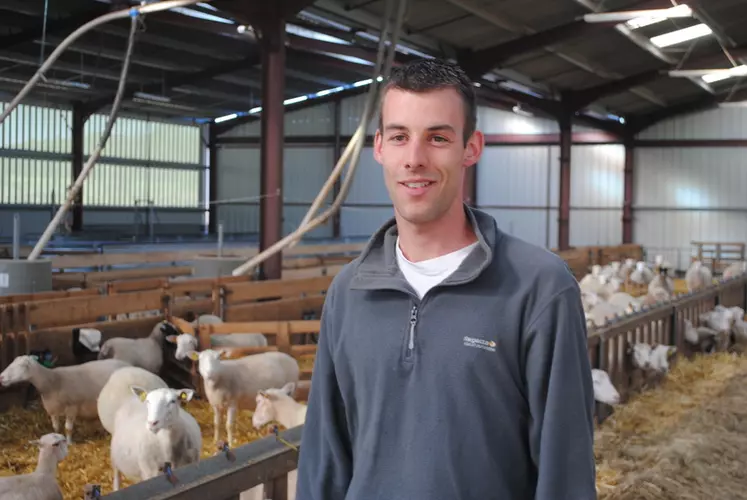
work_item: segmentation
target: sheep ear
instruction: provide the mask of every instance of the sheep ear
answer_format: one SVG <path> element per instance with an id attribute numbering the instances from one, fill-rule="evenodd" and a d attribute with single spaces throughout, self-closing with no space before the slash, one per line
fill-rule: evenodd
<path id="1" fill-rule="evenodd" d="M 285 384 L 282 389 L 287 395 L 292 397 L 295 391 L 295 384 L 294 382 L 290 382 L 286 384 Z"/>
<path id="2" fill-rule="evenodd" d="M 219 359 L 224 359 L 228 358 L 229 354 L 228 350 L 222 349 L 218 351 L 218 355 Z"/>
<path id="3" fill-rule="evenodd" d="M 675 355 L 677 351 L 677 347 L 676 346 L 672 346 L 668 348 L 667 353 L 670 357 L 671 356 Z"/>
<path id="4" fill-rule="evenodd" d="M 146 391 L 142 388 L 138 386 L 131 386 L 130 388 L 133 394 L 138 397 L 141 401 L 145 401 L 145 400 L 147 396 L 147 391 Z"/>
<path id="5" fill-rule="evenodd" d="M 187 402 L 191 401 L 194 395 L 194 391 L 190 389 L 182 389 L 177 391 L 178 393 L 179 400 L 183 402 Z"/>
<path id="6" fill-rule="evenodd" d="M 177 342 L 177 336 L 175 335 L 169 335 L 165 337 L 165 340 L 171 343 L 176 344 Z"/>
<path id="7" fill-rule="evenodd" d="M 192 360 L 194 361 L 198 361 L 199 357 L 199 355 L 196 351 L 192 350 L 187 353 L 187 357 Z"/>
<path id="8" fill-rule="evenodd" d="M 259 390 L 257 393 L 257 396 L 267 399 L 269 399 L 269 395 L 264 391 L 263 390 Z"/>

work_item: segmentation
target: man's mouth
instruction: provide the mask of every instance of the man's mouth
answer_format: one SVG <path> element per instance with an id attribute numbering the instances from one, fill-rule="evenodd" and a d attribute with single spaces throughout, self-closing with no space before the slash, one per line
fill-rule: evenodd
<path id="1" fill-rule="evenodd" d="M 435 181 L 418 181 L 416 182 L 402 182 L 401 184 L 408 188 L 415 189 L 427 187 L 435 183 L 433 182 Z"/>

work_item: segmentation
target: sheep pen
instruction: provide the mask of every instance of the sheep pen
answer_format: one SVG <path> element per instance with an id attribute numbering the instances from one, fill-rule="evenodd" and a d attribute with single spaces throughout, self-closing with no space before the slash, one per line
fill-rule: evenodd
<path id="1" fill-rule="evenodd" d="M 67 458 L 58 465 L 57 479 L 65 500 L 76 500 L 82 497 L 85 484 L 100 484 L 102 495 L 112 492 L 112 469 L 110 459 L 110 436 L 98 420 L 76 422 L 76 439 L 69 449 Z M 14 407 L 0 415 L 0 476 L 5 476 L 32 472 L 37 466 L 38 450 L 28 442 L 51 431 L 51 424 L 39 400 L 34 400 L 26 409 Z M 212 441 L 214 429 L 212 410 L 207 400 L 192 400 L 183 407 L 199 422 L 203 439 L 201 458 L 208 458 L 218 453 Z M 269 426 L 259 430 L 254 429 L 252 421 L 253 411 L 239 410 L 236 416 L 234 431 L 235 446 L 239 446 L 264 437 L 269 433 Z M 312 369 L 313 356 L 306 355 L 299 358 L 299 366 L 303 369 Z M 122 476 L 121 489 L 133 483 Z M 283 426 L 278 423 L 279 429 L 284 430 Z"/>

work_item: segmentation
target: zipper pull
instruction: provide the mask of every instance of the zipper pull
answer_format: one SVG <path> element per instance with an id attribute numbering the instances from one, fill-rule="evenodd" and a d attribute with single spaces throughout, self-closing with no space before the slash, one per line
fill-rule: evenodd
<path id="1" fill-rule="evenodd" d="M 413 306 L 411 313 L 410 323 L 409 340 L 408 349 L 413 351 L 414 347 L 414 332 L 415 326 L 417 322 L 417 306 Z"/>

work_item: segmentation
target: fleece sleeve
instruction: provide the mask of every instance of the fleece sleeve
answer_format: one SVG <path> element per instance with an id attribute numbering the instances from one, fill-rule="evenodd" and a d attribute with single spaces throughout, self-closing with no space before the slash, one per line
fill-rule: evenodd
<path id="1" fill-rule="evenodd" d="M 595 465 L 593 445 L 594 427 L 593 416 L 594 406 L 593 385 L 587 349 L 587 332 L 579 288 L 572 284 L 555 294 L 534 317 L 526 330 L 524 367 L 528 402 L 531 415 L 529 442 L 531 455 L 537 468 L 536 500 L 593 500 L 597 498 L 595 483 Z"/>
<path id="2" fill-rule="evenodd" d="M 312 377 L 306 417 L 302 434 L 297 476 L 296 500 L 344 500 L 352 474 L 352 454 L 343 401 L 339 389 L 331 353 L 333 341 L 339 334 L 334 328 L 334 291 L 332 286 L 326 297 L 322 313 L 321 327 Z"/>

